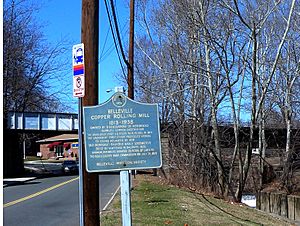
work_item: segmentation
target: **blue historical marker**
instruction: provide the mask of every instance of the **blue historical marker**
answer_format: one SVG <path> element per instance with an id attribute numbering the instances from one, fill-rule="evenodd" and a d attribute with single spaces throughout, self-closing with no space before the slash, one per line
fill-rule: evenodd
<path id="1" fill-rule="evenodd" d="M 157 168 L 161 167 L 162 162 L 160 142 L 160 133 L 158 113 L 158 108 L 157 104 L 147 104 L 134 101 L 128 98 L 122 93 L 115 93 L 108 101 L 101 105 L 84 107 L 83 110 L 84 136 L 87 172 L 94 172 L 128 170 L 144 169 Z"/>

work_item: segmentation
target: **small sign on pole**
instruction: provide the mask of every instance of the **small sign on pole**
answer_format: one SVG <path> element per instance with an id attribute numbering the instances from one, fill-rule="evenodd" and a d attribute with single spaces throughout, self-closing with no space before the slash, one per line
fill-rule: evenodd
<path id="1" fill-rule="evenodd" d="M 82 43 L 73 46 L 72 56 L 73 66 L 73 96 L 76 97 L 84 97 L 85 93 L 85 88 L 84 69 L 84 44 Z"/>

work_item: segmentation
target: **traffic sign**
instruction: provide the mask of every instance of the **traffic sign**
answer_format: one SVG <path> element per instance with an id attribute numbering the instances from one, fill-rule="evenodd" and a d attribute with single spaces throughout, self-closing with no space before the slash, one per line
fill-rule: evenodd
<path id="1" fill-rule="evenodd" d="M 80 76 L 73 76 L 73 96 L 76 97 L 84 97 L 85 91 L 85 86 L 84 88 L 85 84 L 84 79 L 85 79 L 83 75 L 78 75 Z"/>
<path id="2" fill-rule="evenodd" d="M 79 146 L 78 142 L 75 142 L 71 144 L 71 148 L 74 149 L 78 149 L 78 144 Z"/>
<path id="3" fill-rule="evenodd" d="M 84 44 L 82 43 L 73 46 L 72 54 L 73 68 L 73 96 L 76 97 L 84 97 L 85 93 L 84 65 Z"/>
<path id="4" fill-rule="evenodd" d="M 160 141 L 160 132 L 159 125 L 158 108 L 157 104 L 149 104 L 141 103 L 131 100 L 122 93 L 119 92 L 114 94 L 108 101 L 101 105 L 95 106 L 88 106 L 83 108 L 84 139 L 87 171 L 90 172 L 113 171 L 157 168 L 161 167 L 162 161 Z"/>

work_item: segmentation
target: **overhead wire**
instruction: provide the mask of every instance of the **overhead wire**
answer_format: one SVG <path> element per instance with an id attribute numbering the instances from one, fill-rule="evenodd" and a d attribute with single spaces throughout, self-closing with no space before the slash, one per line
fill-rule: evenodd
<path id="1" fill-rule="evenodd" d="M 110 27 L 108 27 L 105 38 L 103 46 L 101 51 L 100 56 L 99 62 L 102 62 L 103 61 L 112 53 L 114 45 L 113 43 L 105 50 L 108 38 L 108 34 L 109 34 Z M 127 21 L 122 28 L 122 33 L 124 32 L 124 28 L 128 25 L 128 21 Z M 118 11 L 116 7 L 116 3 L 115 2 L 114 5 L 116 10 L 114 10 L 118 13 Z M 118 24 L 120 28 L 120 24 L 118 22 Z M 118 14 L 117 15 L 117 20 L 118 18 Z M 114 1 L 116 2 L 116 0 Z"/>
<path id="2" fill-rule="evenodd" d="M 117 44 L 115 36 L 114 31 L 112 24 L 111 17 L 108 7 L 107 0 L 104 0 L 107 14 L 108 16 L 110 26 L 113 38 L 114 43 L 118 57 L 124 77 L 126 77 L 125 70 L 124 70 L 120 55 Z M 122 49 L 122 46 L 120 46 L 120 49 Z M 126 61 L 128 63 L 126 59 L 125 63 L 126 65 Z M 123 59 L 124 61 L 124 56 Z"/>
<path id="3" fill-rule="evenodd" d="M 102 49 L 100 53 L 100 61 L 102 57 L 104 55 L 104 51 L 106 46 L 106 44 L 108 37 L 110 27 L 109 29 L 108 27 L 106 34 L 104 43 Z M 110 47 L 109 48 L 110 50 Z"/>
<path id="4" fill-rule="evenodd" d="M 124 24 L 120 32 L 120 34 L 123 41 L 124 39 L 124 34 L 127 34 L 129 30 L 129 20 L 126 20 L 126 24 L 125 22 Z M 120 21 L 118 19 L 120 18 L 119 14 L 118 5 L 116 3 L 117 0 L 114 0 L 114 6 L 116 13 L 116 17 L 117 23 L 119 28 L 121 28 Z M 127 31 L 125 33 L 124 31 L 125 27 L 127 27 Z"/>
<path id="5" fill-rule="evenodd" d="M 129 66 L 129 63 L 126 58 L 125 55 L 122 44 L 119 30 L 117 20 L 115 9 L 114 5 L 113 0 L 110 0 L 111 6 L 112 14 L 114 21 L 116 32 L 117 37 L 119 44 L 120 49 L 122 57 L 126 65 Z"/>
<path id="6" fill-rule="evenodd" d="M 112 43 L 105 51 L 103 46 L 102 50 L 103 48 L 101 55 L 100 53 L 100 58 L 99 62 L 101 62 L 105 60 L 112 52 L 114 47 L 114 43 Z M 126 32 L 124 33 L 128 32 L 129 28 L 128 27 L 126 31 L 125 28 L 128 24 L 127 22 L 126 25 L 125 23 L 122 29 L 122 33 L 123 33 Z M 108 30 L 108 31 L 110 30 L 110 26 Z"/>

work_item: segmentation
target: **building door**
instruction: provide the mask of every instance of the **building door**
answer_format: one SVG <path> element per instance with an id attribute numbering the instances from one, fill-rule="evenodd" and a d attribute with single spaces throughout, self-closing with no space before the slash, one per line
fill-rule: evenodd
<path id="1" fill-rule="evenodd" d="M 57 157 L 62 156 L 63 156 L 63 151 L 64 153 L 63 146 L 64 145 L 60 145 L 56 146 L 56 155 Z"/>

